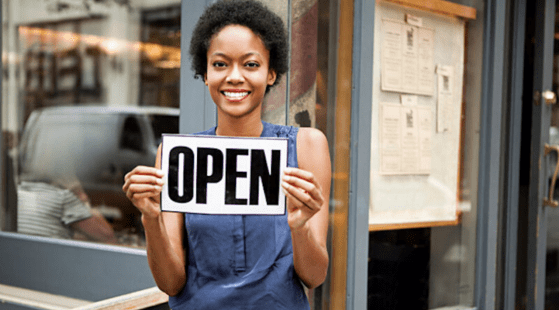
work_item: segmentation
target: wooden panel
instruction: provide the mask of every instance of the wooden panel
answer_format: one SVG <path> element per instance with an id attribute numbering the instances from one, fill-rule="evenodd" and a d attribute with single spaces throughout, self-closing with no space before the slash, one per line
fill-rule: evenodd
<path id="1" fill-rule="evenodd" d="M 109 310 L 132 309 L 144 309 L 150 307 L 159 305 L 168 302 L 168 296 L 156 287 L 151 288 L 105 300 L 88 305 L 84 307 L 79 307 L 74 310 Z"/>
<path id="2" fill-rule="evenodd" d="M 466 6 L 446 1 L 438 0 L 377 0 L 383 2 L 387 2 L 397 4 L 404 6 L 423 10 L 428 11 L 439 14 L 448 15 L 461 18 L 468 19 L 476 19 L 476 9 Z"/>
<path id="3" fill-rule="evenodd" d="M 353 25 L 354 1 L 341 1 L 339 9 L 339 27 L 337 41 L 336 103 L 335 110 L 335 138 L 333 176 L 333 188 L 332 193 L 336 206 L 331 216 L 332 230 L 332 238 L 331 269 L 330 276 L 331 280 L 329 309 L 346 309 L 347 273 L 347 261 L 348 247 L 347 243 L 348 225 L 350 164 L 351 112 L 352 87 Z"/>
<path id="4" fill-rule="evenodd" d="M 6 303 L 20 305 L 38 309 L 51 309 L 55 310 L 62 309 L 72 309 L 72 308 L 85 306 L 92 303 L 91 302 L 73 298 L 32 290 L 0 284 L 0 304 Z"/>
<path id="5" fill-rule="evenodd" d="M 407 223 L 397 224 L 369 224 L 369 231 L 381 231 L 386 230 L 407 229 L 418 228 L 433 227 L 448 226 L 452 226 L 460 224 L 461 218 L 461 213 L 458 213 L 457 219 L 453 221 L 448 221 L 426 222 Z"/>
<path id="6" fill-rule="evenodd" d="M 155 287 L 119 296 L 93 303 L 93 302 L 57 295 L 11 286 L 0 284 L 0 304 L 4 303 L 24 306 L 35 309 L 56 310 L 71 309 L 78 310 L 109 310 L 132 309 L 142 309 L 163 304 L 168 302 L 168 296 Z"/>

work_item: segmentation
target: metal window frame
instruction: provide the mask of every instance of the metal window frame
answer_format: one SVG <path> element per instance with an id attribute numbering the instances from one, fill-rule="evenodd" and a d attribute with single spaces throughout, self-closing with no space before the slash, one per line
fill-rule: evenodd
<path id="1" fill-rule="evenodd" d="M 372 92 L 373 70 L 373 59 L 372 55 L 374 40 L 373 36 L 374 30 L 375 1 L 369 0 L 354 0 L 353 53 L 352 76 L 351 123 L 350 190 L 348 218 L 347 294 L 346 309 L 367 309 L 367 282 L 368 274 L 369 220 L 370 173 L 371 139 Z"/>
<path id="2" fill-rule="evenodd" d="M 209 0 L 199 1 L 181 0 L 181 56 L 180 79 L 180 104 L 179 127 L 179 132 L 183 134 L 199 132 L 214 126 L 217 124 L 217 110 L 208 91 L 203 83 L 200 79 L 196 79 L 190 65 L 190 59 L 188 51 L 190 44 L 191 34 L 198 19 L 206 7 L 215 1 Z"/>
<path id="3" fill-rule="evenodd" d="M 474 302 L 477 307 L 483 309 L 494 309 L 496 294 L 496 278 L 499 218 L 500 198 L 501 159 L 504 154 L 501 145 L 502 130 L 501 126 L 503 107 L 503 80 L 505 48 L 505 40 L 506 6 L 496 0 L 487 0 L 485 3 L 484 26 L 481 107 L 480 140 L 477 217 L 476 260 Z"/>

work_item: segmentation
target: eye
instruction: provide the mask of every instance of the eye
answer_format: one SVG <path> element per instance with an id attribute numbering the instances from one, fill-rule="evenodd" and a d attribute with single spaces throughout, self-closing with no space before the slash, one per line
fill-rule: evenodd
<path id="1" fill-rule="evenodd" d="M 252 61 L 248 62 L 244 65 L 247 67 L 252 68 L 256 68 L 260 67 L 260 64 L 256 62 Z"/>
<path id="2" fill-rule="evenodd" d="M 214 61 L 212 64 L 213 67 L 219 68 L 226 67 L 226 66 L 225 62 L 221 61 Z"/>

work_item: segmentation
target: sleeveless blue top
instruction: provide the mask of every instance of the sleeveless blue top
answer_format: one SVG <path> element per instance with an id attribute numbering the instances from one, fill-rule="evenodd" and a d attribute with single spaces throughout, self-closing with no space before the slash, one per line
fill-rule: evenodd
<path id="1" fill-rule="evenodd" d="M 184 289 L 177 295 L 169 298 L 169 305 L 173 310 L 190 309 L 300 309 L 311 309 L 301 282 L 294 269 L 292 243 L 290 229 L 287 222 L 287 213 L 283 215 L 213 215 L 185 213 L 185 245 L 187 249 L 187 280 Z M 296 127 L 276 125 L 262 122 L 264 127 L 261 137 L 279 137 L 288 138 L 288 167 L 297 167 L 296 138 L 298 130 Z M 215 128 L 197 134 L 199 135 L 215 135 Z"/>

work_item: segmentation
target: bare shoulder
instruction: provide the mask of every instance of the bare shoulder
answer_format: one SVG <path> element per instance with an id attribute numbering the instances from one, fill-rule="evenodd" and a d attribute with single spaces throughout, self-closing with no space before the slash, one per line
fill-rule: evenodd
<path id="1" fill-rule="evenodd" d="M 299 129 L 297 137 L 298 145 L 298 150 L 303 150 L 308 147 L 324 147 L 328 148 L 328 143 L 325 135 L 319 130 L 315 128 L 305 127 Z M 303 147 L 303 149 L 300 148 Z"/>
<path id="2" fill-rule="evenodd" d="M 304 128 L 300 128 L 297 137 L 297 153 L 299 166 L 302 168 L 309 168 L 316 165 L 324 166 L 325 162 L 330 163 L 330 158 L 327 138 L 319 129 L 305 127 Z"/>

